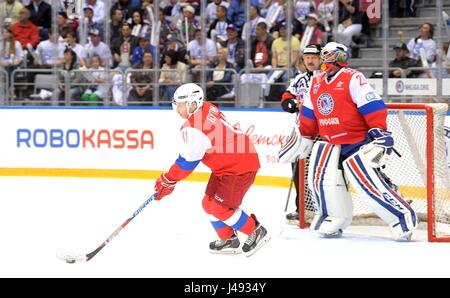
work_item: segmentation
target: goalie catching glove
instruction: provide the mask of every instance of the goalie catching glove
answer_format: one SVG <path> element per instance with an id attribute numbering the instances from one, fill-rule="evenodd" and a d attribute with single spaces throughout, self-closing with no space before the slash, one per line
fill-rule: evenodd
<path id="1" fill-rule="evenodd" d="M 379 168 L 385 165 L 387 161 L 388 157 L 393 151 L 394 145 L 394 141 L 392 137 L 392 133 L 378 128 L 373 128 L 368 131 L 369 138 L 373 141 L 366 145 L 361 148 L 362 153 L 369 165 L 373 168 Z"/>
<path id="2" fill-rule="evenodd" d="M 160 177 L 156 180 L 154 188 L 157 193 L 155 200 L 160 200 L 164 197 L 172 193 L 174 189 L 177 182 L 178 181 L 172 181 L 167 178 L 166 174 L 162 173 Z"/>

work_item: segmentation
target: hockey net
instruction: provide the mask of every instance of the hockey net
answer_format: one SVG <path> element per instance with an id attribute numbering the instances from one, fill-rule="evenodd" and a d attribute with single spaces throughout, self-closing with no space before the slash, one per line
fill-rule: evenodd
<path id="1" fill-rule="evenodd" d="M 448 104 L 388 104 L 389 111 L 388 116 L 388 130 L 393 132 L 396 150 L 403 156 L 391 155 L 383 172 L 397 185 L 405 200 L 409 202 L 418 215 L 420 223 L 419 228 L 428 229 L 428 241 L 435 241 L 450 242 L 450 173 L 447 163 L 444 135 L 444 123 L 448 108 Z M 308 174 L 307 170 L 309 159 L 300 162 L 299 173 L 301 188 L 299 210 L 301 228 L 307 228 L 314 215 L 314 209 L 310 193 L 307 187 L 307 180 Z M 354 208 L 354 215 L 352 225 L 385 225 L 363 202 L 350 186 Z"/>

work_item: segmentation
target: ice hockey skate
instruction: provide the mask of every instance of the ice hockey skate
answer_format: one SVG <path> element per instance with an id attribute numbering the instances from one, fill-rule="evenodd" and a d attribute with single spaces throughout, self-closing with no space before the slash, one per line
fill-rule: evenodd
<path id="1" fill-rule="evenodd" d="M 227 239 L 223 240 L 221 239 L 211 242 L 209 248 L 211 253 L 222 254 L 237 254 L 241 253 L 241 250 L 239 249 L 240 243 L 239 239 L 235 233 L 234 235 Z"/>
<path id="2" fill-rule="evenodd" d="M 270 240 L 270 235 L 268 235 L 267 230 L 261 225 L 257 222 L 256 228 L 254 232 L 250 234 L 248 238 L 245 242 L 242 248 L 242 250 L 246 255 L 248 257 L 252 255 L 266 243 Z"/>
<path id="3" fill-rule="evenodd" d="M 296 211 L 291 213 L 286 214 L 286 216 L 287 224 L 292 225 L 299 226 L 299 213 Z"/>

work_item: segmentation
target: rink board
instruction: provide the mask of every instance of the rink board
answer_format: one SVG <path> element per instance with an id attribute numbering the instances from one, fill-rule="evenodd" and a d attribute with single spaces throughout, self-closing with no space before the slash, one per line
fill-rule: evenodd
<path id="1" fill-rule="evenodd" d="M 169 108 L 98 108 L 4 107 L 0 109 L 0 118 L 2 146 L 0 146 L 0 176 L 31 176 L 129 178 L 154 179 L 163 171 L 167 170 L 178 156 L 177 145 L 179 130 L 183 120 Z M 259 155 L 261 166 L 257 180 L 259 185 L 288 186 L 292 172 L 289 165 L 278 163 L 277 155 L 281 142 L 288 136 L 294 123 L 294 116 L 277 109 L 225 109 L 224 113 L 232 125 L 238 125 L 243 133 L 247 134 L 255 145 Z M 207 181 L 210 171 L 201 163 L 190 177 L 190 181 Z M 450 120 L 447 116 L 446 125 L 450 126 Z M 400 185 L 408 188 L 408 185 Z"/>
<path id="2" fill-rule="evenodd" d="M 16 176 L 101 177 L 154 179 L 163 171 L 167 170 L 178 157 L 178 149 L 179 131 L 183 121 L 172 109 L 161 108 L 23 108 L 0 108 L 0 136 L 3 141 L 0 150 L 0 175 Z M 261 167 L 257 183 L 277 186 L 284 186 L 289 184 L 291 173 L 290 165 L 278 163 L 278 151 L 283 140 L 289 135 L 294 124 L 294 116 L 274 109 L 238 109 L 223 111 L 231 125 L 238 125 L 243 133 L 247 134 L 255 145 L 260 158 Z M 209 176 L 209 170 L 201 163 L 190 178 L 194 181 L 205 181 Z"/>

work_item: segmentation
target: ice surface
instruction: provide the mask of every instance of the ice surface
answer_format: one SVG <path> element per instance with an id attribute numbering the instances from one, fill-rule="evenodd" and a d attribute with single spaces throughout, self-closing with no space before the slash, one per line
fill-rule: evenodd
<path id="1" fill-rule="evenodd" d="M 200 204 L 206 183 L 180 182 L 172 195 L 160 201 L 153 201 L 117 236 L 90 263 L 68 264 L 56 258 L 56 252 L 61 249 L 87 254 L 101 243 L 153 193 L 153 181 L 120 179 L 89 179 L 2 177 L 0 181 L 0 277 L 312 277 L 377 276 L 384 277 L 443 276 L 450 277 L 450 244 L 424 242 L 425 232 L 419 232 L 411 243 L 400 243 L 390 240 L 387 227 L 350 227 L 341 239 L 320 239 L 310 232 L 286 225 L 283 212 L 288 189 L 284 188 L 253 186 L 247 194 L 242 207 L 248 213 L 255 213 L 272 235 L 272 240 L 254 255 L 248 258 L 243 255 L 218 255 L 208 253 L 208 243 L 217 238 Z M 241 243 L 245 241 L 247 235 L 240 234 Z"/>

